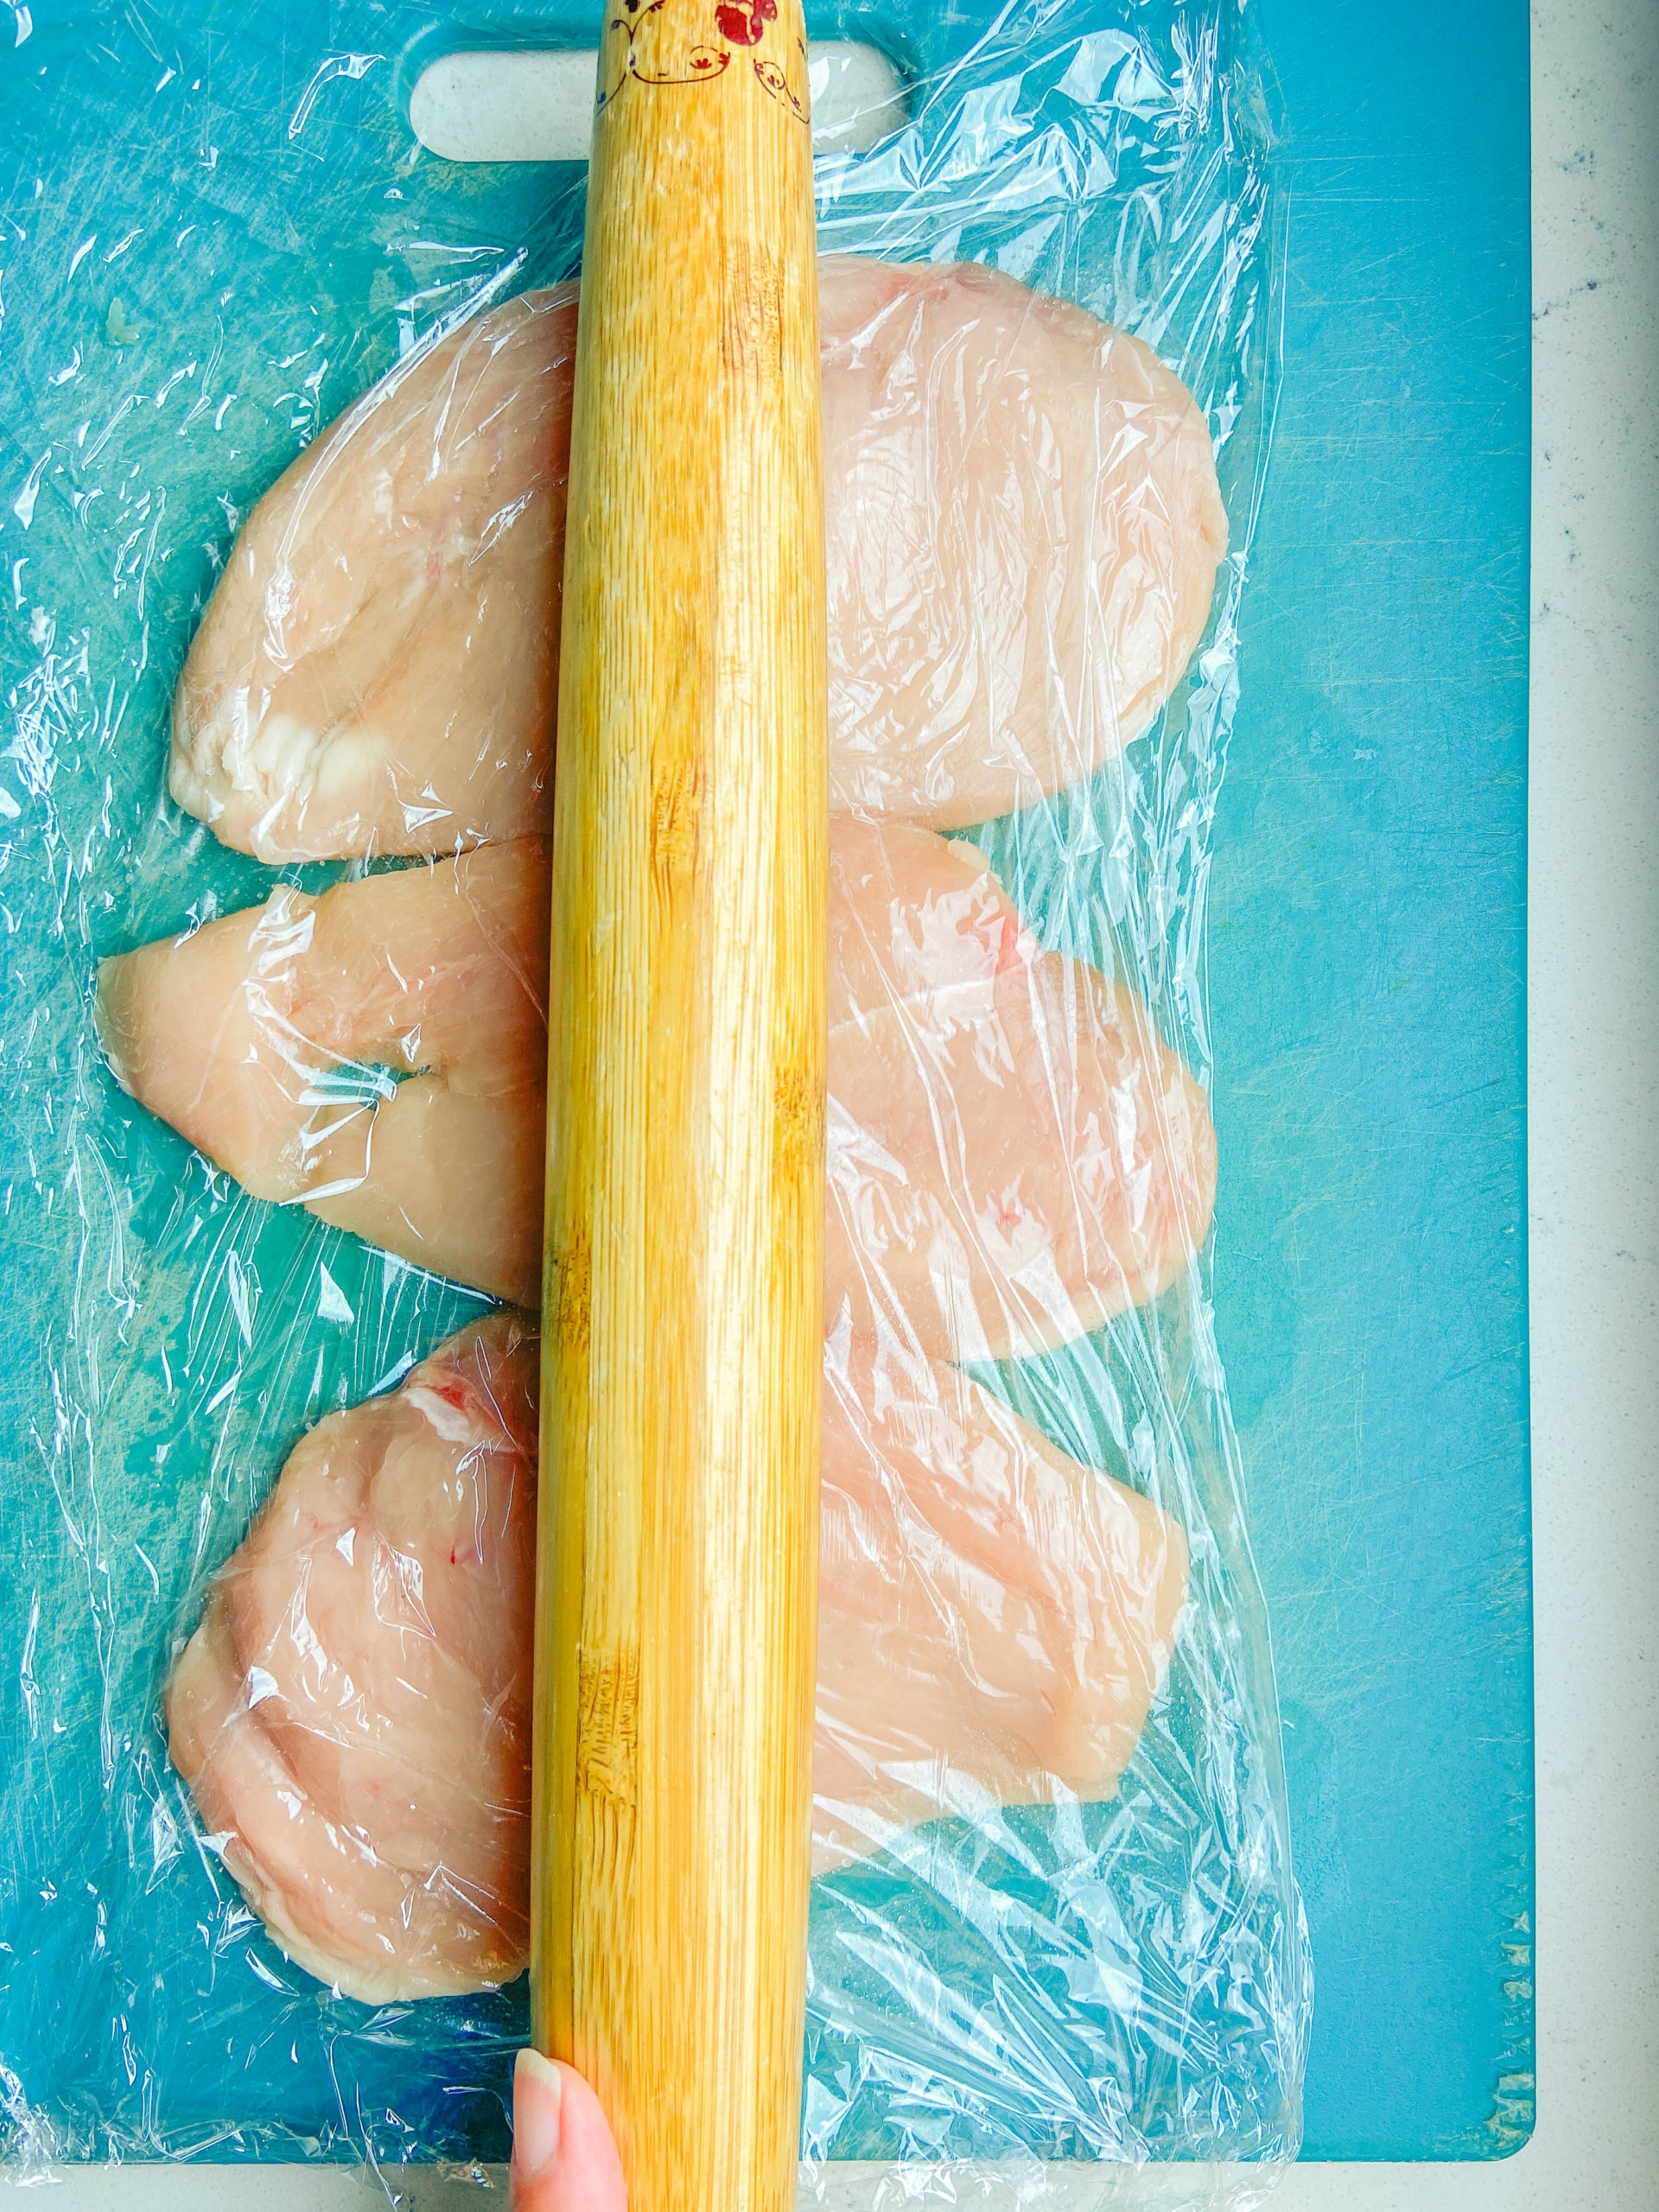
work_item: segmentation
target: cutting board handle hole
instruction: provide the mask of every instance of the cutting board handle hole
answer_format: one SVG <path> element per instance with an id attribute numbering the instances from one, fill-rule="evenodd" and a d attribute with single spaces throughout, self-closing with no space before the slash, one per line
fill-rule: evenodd
<path id="1" fill-rule="evenodd" d="M 410 94 L 410 123 L 422 145 L 441 158 L 457 162 L 586 162 L 590 143 L 596 78 L 596 51 L 588 48 L 499 48 L 453 52 L 436 58 L 423 70 Z M 906 82 L 895 63 L 875 46 L 863 41 L 814 41 L 809 60 L 815 153 L 820 156 L 864 153 L 905 125 L 908 112 Z"/>

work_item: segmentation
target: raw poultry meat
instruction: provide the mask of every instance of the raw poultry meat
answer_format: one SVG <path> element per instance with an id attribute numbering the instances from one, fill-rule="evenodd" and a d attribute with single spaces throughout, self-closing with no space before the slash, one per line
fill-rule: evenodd
<path id="1" fill-rule="evenodd" d="M 576 305 L 575 285 L 514 299 L 394 369 L 296 460 L 251 512 L 193 643 L 175 701 L 169 780 L 173 798 L 229 844 L 270 861 L 369 853 L 425 854 L 549 826 Z"/>
<path id="2" fill-rule="evenodd" d="M 951 828 L 1001 813 L 1077 780 L 1142 731 L 1179 679 L 1204 631 L 1227 535 L 1208 427 L 1184 386 L 1141 342 L 993 270 L 829 257 L 821 264 L 833 794 L 836 808 Z M 548 829 L 575 302 L 568 287 L 508 302 L 395 369 L 294 463 L 248 518 L 194 643 L 175 699 L 170 772 L 172 795 L 226 842 L 273 862 L 346 855 L 438 853 Z"/>
<path id="3" fill-rule="evenodd" d="M 310 1972 L 368 2001 L 455 1992 L 509 1979 L 523 1967 L 528 1926 L 528 1781 L 537 1344 L 526 1323 L 504 1313 L 450 1339 L 394 1393 L 323 1421 L 300 1441 L 249 1538 L 212 1586 L 201 1623 L 175 1666 L 165 1695 L 170 1751 L 231 1872 L 285 1953 Z"/>
<path id="4" fill-rule="evenodd" d="M 881 828 L 844 820 L 832 832 L 825 1287 L 827 1320 L 924 1353 L 978 1360 L 1032 1352 L 1085 1334 L 1110 1315 L 1158 1295 L 1183 1272 L 1209 1230 L 1217 1172 L 1213 1127 L 1202 1087 L 1160 1040 L 1145 1005 L 1090 966 L 1039 946 L 976 847 L 904 824 Z"/>
<path id="5" fill-rule="evenodd" d="M 527 1305 L 538 1298 L 544 1120 L 549 873 L 544 843 L 530 839 L 339 885 L 316 899 L 283 886 L 264 905 L 102 963 L 96 1009 L 99 1035 L 118 1081 L 258 1198 L 293 1203 L 428 1268 Z"/>
<path id="6" fill-rule="evenodd" d="M 992 271 L 829 260 L 823 268 L 834 801 L 823 1521 L 814 1854 L 823 1869 L 943 1813 L 1111 1795 L 1166 1670 L 1186 1590 L 1184 1535 L 1152 1503 L 1071 1461 L 944 1359 L 996 1357 L 1065 1340 L 1167 1287 L 1208 1231 L 1216 1160 L 1205 1098 L 1130 992 L 1033 941 L 977 851 L 938 836 L 1074 781 L 1141 732 L 1178 681 L 1204 628 L 1226 534 L 1206 426 L 1183 387 L 1137 342 Z M 193 646 L 174 709 L 172 792 L 226 842 L 271 861 L 367 854 L 457 856 L 268 903 L 104 964 L 99 1032 L 122 1084 L 260 1197 L 296 1203 L 420 1264 L 528 1306 L 539 1287 L 550 803 L 575 300 L 569 290 L 513 301 L 402 365 L 298 461 L 250 518 Z M 397 1392 L 312 1430 L 209 1599 L 166 1693 L 170 1750 L 231 1872 L 290 1958 L 370 2002 L 499 1985 L 525 1962 L 536 1362 L 530 1323 L 506 1312 L 443 1345 Z"/>
<path id="7" fill-rule="evenodd" d="M 997 1357 L 1072 1338 L 1168 1287 L 1206 1235 L 1215 1187 L 1214 1135 L 1202 1089 L 1161 1042 L 1143 1005 L 1094 969 L 1037 946 L 977 850 L 924 830 L 840 820 L 831 839 L 826 1309 L 830 1320 L 931 1357 Z M 545 842 L 522 840 L 340 885 L 315 899 L 283 887 L 263 906 L 104 963 L 99 984 L 99 1031 L 118 1080 L 258 1197 L 296 1202 L 416 1263 L 527 1306 L 537 1303 L 541 1264 L 548 869 Z"/>
<path id="8" fill-rule="evenodd" d="M 1109 1798 L 1131 1757 L 1168 1663 L 1186 1592 L 1187 1548 L 1181 1528 L 1145 1497 L 1075 1462 L 960 1371 L 923 1359 L 887 1356 L 842 1331 L 826 1343 L 813 1858 L 819 1869 L 891 1842 L 897 1832 L 945 1812 L 982 1815 L 1001 1805 Z"/>
<path id="9" fill-rule="evenodd" d="M 950 828 L 988 818 L 1077 781 L 1141 734 L 1182 676 L 1206 625 L 1228 532 L 1207 424 L 1183 384 L 1140 341 L 993 270 L 974 264 L 911 268 L 843 256 L 821 264 L 833 804 Z"/>
<path id="10" fill-rule="evenodd" d="M 525 1964 L 528 1908 L 528 1697 L 532 1647 L 535 1346 L 526 1324 L 504 1313 L 444 1344 L 395 1394 L 322 1422 L 301 1442 L 248 1539 L 217 1580 L 166 1694 L 171 1752 L 227 1866 L 284 1952 L 310 1972 L 370 2002 L 499 1984 Z M 1168 1663 L 1185 1592 L 1186 1548 L 1180 1529 L 1147 1499 L 1072 1462 L 966 1377 L 925 1361 L 872 1363 L 869 1351 L 837 1338 L 827 1346 L 814 1844 L 820 1869 L 868 1852 L 922 1820 L 1001 1803 L 1104 1799 L 1116 1789 Z"/>

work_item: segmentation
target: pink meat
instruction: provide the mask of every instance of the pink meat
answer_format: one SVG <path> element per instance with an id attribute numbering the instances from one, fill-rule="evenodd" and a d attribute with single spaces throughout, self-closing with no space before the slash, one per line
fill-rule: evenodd
<path id="1" fill-rule="evenodd" d="M 251 1535 L 219 1578 L 166 1693 L 171 1752 L 228 1867 L 283 1951 L 319 1978 L 369 2002 L 495 1986 L 522 1970 L 527 1953 L 529 1699 L 532 1641 L 535 1344 L 525 1324 L 504 1313 L 443 1345 L 394 1394 L 321 1423 L 297 1447 Z M 941 1813 L 1111 1796 L 1168 1666 L 1185 1591 L 1186 1548 L 1179 1528 L 1146 1499 L 1070 1460 L 964 1376 L 925 1361 L 893 1362 L 836 1339 L 827 1346 L 814 1840 L 820 1869 L 866 1853 Z"/>
<path id="2" fill-rule="evenodd" d="M 521 1969 L 527 1940 L 530 1596 L 533 1582 L 537 1347 L 526 1325 L 501 1314 L 448 1342 L 391 1395 L 322 1421 L 296 1447 L 264 1514 L 211 1591 L 202 1622 L 175 1669 L 165 1698 L 171 1752 L 228 1867 L 283 1950 L 308 1970 L 367 2001 L 455 1992 L 506 1980 Z"/>
<path id="3" fill-rule="evenodd" d="M 1140 341 L 995 270 L 971 264 L 906 268 L 842 256 L 821 264 L 833 804 L 950 829 L 996 816 L 1077 781 L 1142 733 L 1180 678 L 1205 630 L 1228 533 L 1207 425 L 1184 385 Z"/>
<path id="4" fill-rule="evenodd" d="M 1203 1090 L 1160 1039 L 1144 1004 L 1091 967 L 1038 946 L 976 848 L 903 825 L 882 829 L 842 821 L 831 840 L 830 1094 L 827 1121 L 826 1308 L 829 1322 L 921 1354 L 984 1360 L 1046 1348 L 1087 1333 L 1112 1314 L 1159 1295 L 1184 1271 L 1209 1230 L 1217 1175 L 1213 1128 Z"/>
<path id="5" fill-rule="evenodd" d="M 951 827 L 1001 813 L 1075 781 L 1141 732 L 1179 679 L 1204 631 L 1227 535 L 1207 425 L 1182 384 L 1139 341 L 983 267 L 899 266 L 839 256 L 821 264 L 833 802 L 836 808 Z M 172 795 L 226 842 L 273 862 L 348 854 L 436 852 L 548 830 L 575 321 L 573 289 L 508 302 L 391 372 L 294 463 L 248 518 L 193 645 L 174 704 Z"/>
<path id="6" fill-rule="evenodd" d="M 256 507 L 241 533 L 193 644 L 175 700 L 169 779 L 172 797 L 228 843 L 270 861 L 369 853 L 425 854 L 549 826 L 575 321 L 574 285 L 510 301 L 390 373 L 299 457 Z"/>
<path id="7" fill-rule="evenodd" d="M 419 1265 L 528 1306 L 538 1300 L 544 1121 L 549 880 L 542 842 L 523 841 L 339 886 L 316 899 L 283 887 L 264 905 L 103 963 L 95 1016 L 106 1055 L 122 1085 L 259 1198 L 295 1203 Z"/>
<path id="8" fill-rule="evenodd" d="M 1144 1006 L 1090 967 L 1037 947 L 977 850 L 921 830 L 841 820 L 832 835 L 826 1294 L 830 1318 L 926 1357 L 998 1357 L 1072 1338 L 1168 1287 L 1207 1234 L 1216 1176 L 1213 1133 L 1203 1091 L 1160 1039 Z M 337 887 L 315 900 L 281 888 L 264 906 L 103 963 L 98 1003 L 99 1033 L 122 1084 L 257 1196 L 296 1203 L 418 1264 L 529 1306 L 537 1304 L 541 1266 L 548 867 L 543 842 L 526 839 Z M 339 1095 L 343 1065 L 357 1095 Z"/>
<path id="9" fill-rule="evenodd" d="M 1103 1801 L 1116 1792 L 1166 1670 L 1186 1592 L 1187 1548 L 1181 1528 L 1144 1497 L 1073 1461 L 959 1371 L 922 1359 L 882 1358 L 857 1340 L 833 1335 L 826 1346 L 814 1827 L 814 1862 L 821 1868 L 892 1842 L 898 1833 L 947 1811 L 968 1816 L 1007 1804 Z"/>

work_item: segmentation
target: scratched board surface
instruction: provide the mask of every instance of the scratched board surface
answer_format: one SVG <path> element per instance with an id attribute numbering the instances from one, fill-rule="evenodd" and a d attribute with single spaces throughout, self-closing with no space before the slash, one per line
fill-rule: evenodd
<path id="1" fill-rule="evenodd" d="M 1532 1775 L 1523 1055 L 1529 346 L 1528 19 L 1520 0 L 1332 9 L 1314 0 L 1268 0 L 1262 20 L 1282 89 L 1289 222 L 1282 389 L 1244 629 L 1242 698 L 1217 830 L 1210 945 L 1217 1128 L 1233 1209 L 1218 1227 L 1217 1306 L 1274 1642 L 1296 1853 L 1316 1962 L 1303 2155 L 1334 2159 L 1500 2157 L 1525 2141 L 1532 2123 Z"/>
<path id="2" fill-rule="evenodd" d="M 1263 22 L 1282 86 L 1290 204 L 1282 372 L 1272 465 L 1244 607 L 1243 689 L 1216 839 L 1209 963 L 1225 1183 L 1217 1251 L 1217 1312 L 1245 1452 L 1257 1549 L 1274 1626 L 1296 1844 L 1319 1983 L 1306 2105 L 1311 2156 L 1493 2156 L 1529 2126 L 1531 1861 L 1521 1033 L 1525 736 L 1526 23 L 1516 6 L 1477 5 L 1450 29 L 1423 6 L 1332 22 L 1309 0 L 1268 0 Z M 395 354 L 400 300 L 429 322 L 467 252 L 518 286 L 569 271 L 580 226 L 580 181 L 485 171 L 423 202 L 416 180 L 371 194 L 316 189 L 320 164 L 377 130 L 457 17 L 442 9 L 285 5 L 283 35 L 251 29 L 239 8 L 16 6 L 1 92 L 35 144 L 67 132 L 94 207 L 91 269 L 63 265 L 53 290 L 4 283 L 8 386 L 67 369 L 66 329 L 98 364 L 129 359 L 166 315 L 174 272 L 137 168 L 116 153 L 129 123 L 73 97 L 77 65 L 115 45 L 147 62 L 179 181 L 209 226 L 222 348 L 129 422 L 92 424 L 79 449 L 118 433 L 143 483 L 178 421 L 223 410 L 245 483 L 265 480 Z M 183 1356 L 222 1381 L 174 1443 L 126 1455 L 117 1478 L 167 1484 L 183 1464 L 223 1521 L 254 1502 L 239 1452 L 267 1402 L 350 1403 L 388 1380 L 407 1341 L 435 1341 L 477 1304 L 279 1212 L 255 1223 L 232 1200 L 213 1302 L 193 1293 L 203 1255 L 190 1255 L 153 1363 Z M 174 2024 L 150 2053 L 172 2103 L 156 2120 L 175 2149 L 258 2155 L 259 2132 L 226 2133 L 227 2083 L 253 2064 L 264 1998 L 201 1963 L 207 2007 L 169 2009 L 105 1943 L 96 1893 L 17 1893 L 14 1868 L 63 1856 L 65 1818 L 84 1828 L 87 1863 L 115 1847 L 116 1808 L 38 1802 L 0 1874 L 34 1969 L 0 1959 L 6 2097 L 130 2078 L 140 2020 Z M 194 557 L 140 497 L 111 542 L 131 665 L 97 689 L 30 596 L 51 538 L 52 458 L 2 421 L 13 725 L 40 747 L 12 765 L 72 847 L 154 779 L 154 745 L 117 746 L 124 713 L 154 731 L 223 515 Z M 111 1661 L 108 1627 L 159 1573 L 142 1554 L 112 1589 L 96 1529 L 103 1445 L 47 1387 L 44 1355 L 95 1301 L 131 1295 L 119 1261 L 22 1205 L 6 1250 L 15 1351 L 0 1387 L 11 1465 L 57 1471 L 63 1521 L 85 1536 L 85 1600 L 76 1618 L 29 1618 L 5 1694 L 84 1732 L 112 1759 L 143 1683 Z M 441 2078 L 391 2019 L 383 2070 L 296 2025 L 294 2064 L 261 2075 L 261 2111 L 302 2146 L 435 2140 L 447 2105 L 456 2149 L 499 2152 L 505 2056 L 522 2032 L 523 1990 L 452 2010 Z M 257 1364 L 257 1304 L 315 1294 L 321 1268 L 329 1296 L 376 1323 L 330 1341 L 313 1377 Z M 175 1154 L 140 1135 L 106 1166 L 137 1192 L 134 1237 L 176 1220 Z M 267 301 L 303 287 L 280 320 L 295 336 L 268 406 L 238 402 L 231 374 Z M 49 1039 L 74 1034 L 61 978 L 12 968 L 7 1020 Z M 264 873 L 205 841 L 194 861 L 222 911 L 261 895 Z M 152 1900 L 158 1958 L 188 1951 L 196 1910 L 182 1885 L 158 1880 Z M 175 921 L 159 849 L 154 889 L 139 879 L 122 942 Z M 590 12 L 506 4 L 465 14 L 480 36 Z M 109 764 L 99 789 L 54 783 L 53 735 Z M 92 596 L 111 589 L 89 550 L 101 519 L 56 539 Z M 217 163 L 251 118 L 270 118 L 265 161 Z M 0 174 L 6 206 L 26 214 L 31 185 L 21 153 Z M 855 32 L 880 9 L 819 9 L 815 30 Z M 67 860 L 30 899 L 86 896 Z M 67 1097 L 100 1078 L 73 1055 L 58 1071 Z M 151 1834 L 142 1847 L 164 1869 L 178 1839 Z M 939 11 L 942 38 L 983 10 Z M 94 322 L 72 286 L 96 276 Z M 5 1131 L 14 1175 L 26 1134 Z"/>

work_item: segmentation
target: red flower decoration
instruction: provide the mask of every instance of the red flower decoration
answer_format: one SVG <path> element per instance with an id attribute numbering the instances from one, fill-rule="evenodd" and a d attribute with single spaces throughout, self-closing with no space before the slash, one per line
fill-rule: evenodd
<path id="1" fill-rule="evenodd" d="M 766 25 L 776 20 L 778 10 L 777 0 L 725 0 L 715 10 L 716 25 L 721 35 L 731 44 L 749 48 L 760 43 Z"/>

